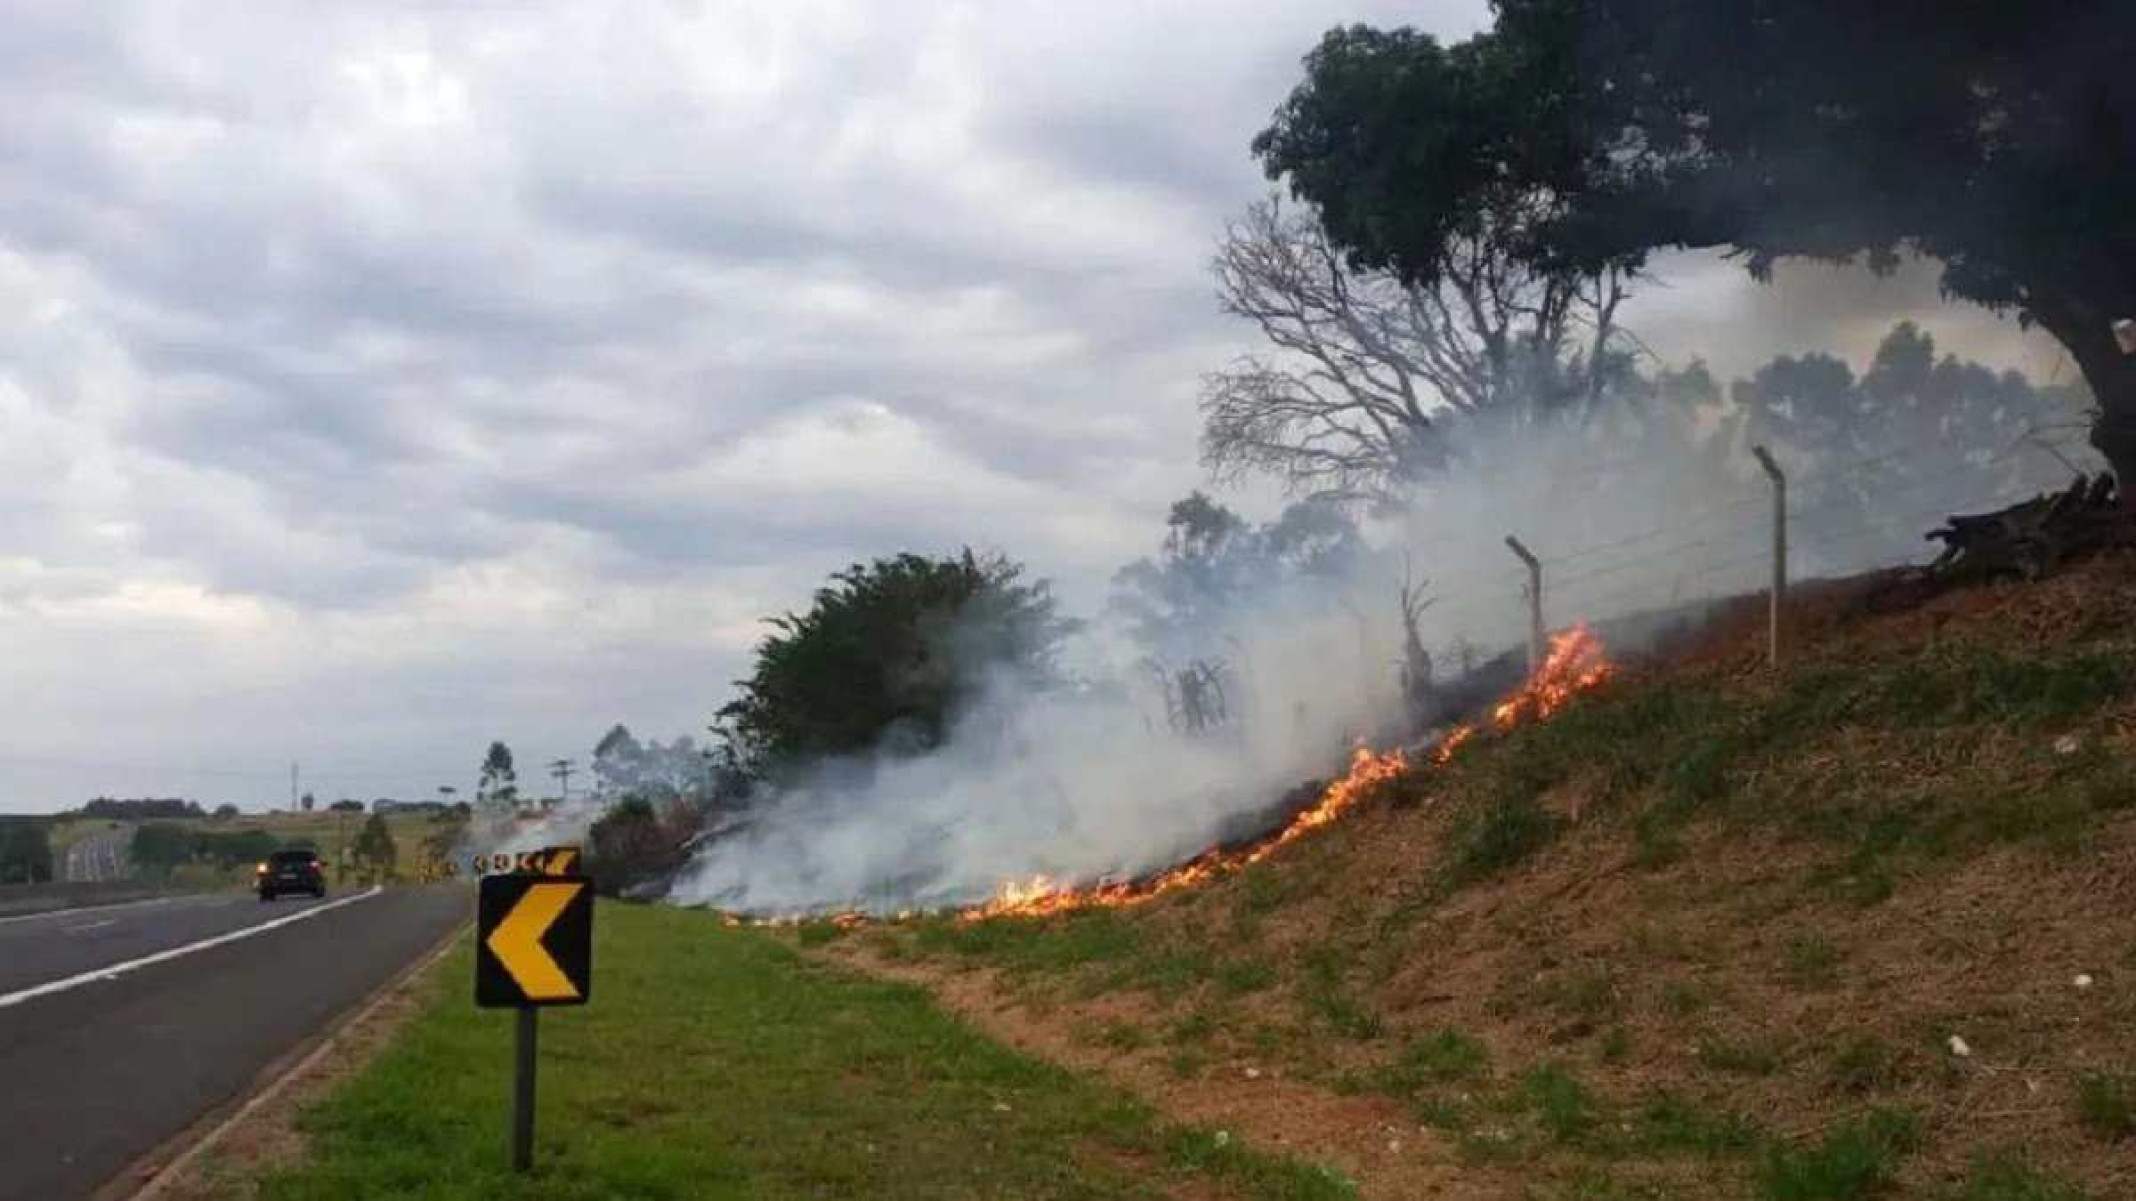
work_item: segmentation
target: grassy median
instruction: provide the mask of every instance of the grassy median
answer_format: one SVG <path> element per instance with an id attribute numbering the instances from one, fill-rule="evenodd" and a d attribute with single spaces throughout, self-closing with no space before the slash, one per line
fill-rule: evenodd
<path id="1" fill-rule="evenodd" d="M 543 1015 L 537 1164 L 531 1181 L 505 1171 L 511 1014 L 473 1009 L 466 947 L 440 965 L 428 1004 L 375 1063 L 301 1118 L 307 1157 L 261 1181 L 260 1197 L 277 1200 L 378 1198 L 1206 1198 L 1345 1198 L 1350 1187 L 1317 1168 L 1255 1153 L 1219 1132 L 1174 1127 L 1134 1100 L 988 1041 L 942 1012 L 918 989 L 860 978 L 803 958 L 772 934 L 725 928 L 705 914 L 613 904 L 598 912 L 594 1004 Z"/>

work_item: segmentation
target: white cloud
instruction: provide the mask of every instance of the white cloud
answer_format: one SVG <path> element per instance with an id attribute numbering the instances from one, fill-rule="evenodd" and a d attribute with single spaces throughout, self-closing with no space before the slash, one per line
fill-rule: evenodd
<path id="1" fill-rule="evenodd" d="M 103 790 L 273 801 L 299 758 L 326 789 L 364 796 L 465 782 L 488 738 L 509 738 L 529 761 L 580 753 L 616 718 L 654 735 L 697 729 L 742 668 L 760 616 L 801 603 L 823 573 L 861 556 L 972 543 L 1023 557 L 1087 608 L 1115 565 L 1153 542 L 1165 503 L 1195 484 L 1196 377 L 1245 343 L 1214 311 L 1203 269 L 1221 220 L 1267 188 L 1246 150 L 1322 30 L 1343 20 L 1418 21 L 1458 36 L 1485 18 L 1482 0 L 1061 5 L 1044 2 L 243 6 L 142 1 L 20 10 L 0 50 L 0 507 L 0 681 L 16 714 L 0 747 L 0 810 L 53 807 Z"/>

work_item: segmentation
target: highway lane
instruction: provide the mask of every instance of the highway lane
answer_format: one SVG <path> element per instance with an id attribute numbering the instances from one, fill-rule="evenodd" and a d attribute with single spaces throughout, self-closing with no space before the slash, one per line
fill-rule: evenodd
<path id="1" fill-rule="evenodd" d="M 235 1099 L 263 1071 L 384 983 L 472 913 L 472 890 L 444 885 L 268 903 L 241 896 L 192 897 L 72 913 L 53 913 L 0 923 L 0 1082 L 0 1201 L 67 1201 L 88 1196 L 141 1157 L 218 1106 Z"/>
<path id="2" fill-rule="evenodd" d="M 248 894 L 223 893 L 174 897 L 0 919 L 0 995 L 63 976 L 138 957 L 247 926 L 319 903 L 308 898 L 262 903 Z"/>

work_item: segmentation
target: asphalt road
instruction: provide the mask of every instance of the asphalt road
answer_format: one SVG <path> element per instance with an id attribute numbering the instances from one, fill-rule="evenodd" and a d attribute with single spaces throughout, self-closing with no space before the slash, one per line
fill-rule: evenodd
<path id="1" fill-rule="evenodd" d="M 321 901 L 291 899 L 265 904 L 242 894 L 176 898 L 0 920 L 0 1201 L 67 1201 L 88 1196 L 160 1144 L 240 1093 L 263 1071 L 395 975 L 473 911 L 472 889 L 445 885 L 381 891 L 344 890 Z"/>

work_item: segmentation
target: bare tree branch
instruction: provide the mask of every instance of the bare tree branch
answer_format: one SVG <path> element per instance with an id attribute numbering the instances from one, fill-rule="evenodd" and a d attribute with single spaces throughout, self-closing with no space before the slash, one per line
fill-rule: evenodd
<path id="1" fill-rule="evenodd" d="M 1459 456 L 1461 428 L 1486 422 L 1523 426 L 1600 404 L 1608 383 L 1603 366 L 1621 358 L 1615 312 L 1626 294 L 1624 276 L 1549 277 L 1519 266 L 1502 242 L 1487 231 L 1454 246 L 1436 284 L 1414 286 L 1383 272 L 1353 269 L 1323 234 L 1315 217 L 1271 199 L 1254 205 L 1227 228 L 1212 265 L 1222 309 L 1253 324 L 1275 353 L 1244 358 L 1204 378 L 1202 460 L 1219 478 L 1266 472 L 1296 491 L 1389 500 Z M 1516 212 L 1502 218 L 1509 229 L 1522 218 Z"/>

